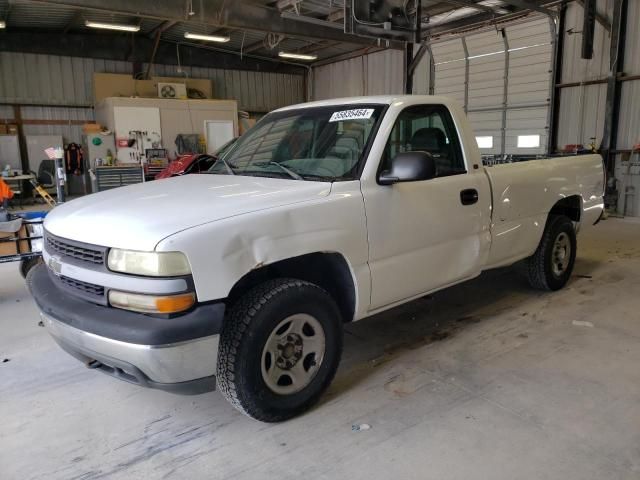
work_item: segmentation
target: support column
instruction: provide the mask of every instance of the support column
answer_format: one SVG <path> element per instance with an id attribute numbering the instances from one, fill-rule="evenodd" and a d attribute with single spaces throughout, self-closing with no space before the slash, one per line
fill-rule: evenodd
<path id="1" fill-rule="evenodd" d="M 566 14 L 567 5 L 564 3 L 560 5 L 557 23 L 551 16 L 549 19 L 552 30 L 554 45 L 553 51 L 554 61 L 551 75 L 552 83 L 550 95 L 549 118 L 550 118 L 548 136 L 547 153 L 551 155 L 558 147 L 558 138 L 559 120 L 561 91 L 558 87 L 562 82 L 563 57 Z"/>
<path id="2" fill-rule="evenodd" d="M 504 66 L 504 79 L 503 102 L 501 133 L 501 155 L 504 159 L 506 152 L 506 130 L 507 116 L 508 94 L 508 84 L 509 62 L 509 45 L 506 32 L 504 28 L 501 30 L 504 46 L 505 63 Z"/>
<path id="3" fill-rule="evenodd" d="M 611 34 L 610 55 L 610 67 L 607 79 L 607 91 L 603 135 L 600 150 L 605 162 L 607 170 L 612 175 L 614 171 L 615 163 L 611 157 L 610 152 L 615 150 L 618 130 L 618 126 L 620 103 L 620 83 L 617 78 L 623 71 L 624 63 L 625 37 L 627 10 L 628 3 L 627 0 L 619 0 L 614 3 Z"/>
<path id="4" fill-rule="evenodd" d="M 405 59 L 404 63 L 405 67 L 404 78 L 404 94 L 411 94 L 413 90 L 413 74 L 414 68 L 412 68 L 413 62 L 413 43 L 407 42 L 405 45 Z"/>

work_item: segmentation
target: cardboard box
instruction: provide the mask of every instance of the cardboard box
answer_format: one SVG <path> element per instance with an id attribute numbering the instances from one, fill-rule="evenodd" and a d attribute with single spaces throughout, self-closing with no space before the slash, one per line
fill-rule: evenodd
<path id="1" fill-rule="evenodd" d="M 83 125 L 83 133 L 88 134 L 96 134 L 101 132 L 103 127 L 99 124 L 95 122 L 89 122 L 84 124 Z"/>
<path id="2" fill-rule="evenodd" d="M 21 253 L 26 253 L 30 252 L 29 244 L 28 240 L 23 240 L 16 243 L 15 241 L 9 242 L 0 242 L 0 256 L 9 255 L 13 255 Z M 0 239 L 3 239 L 15 237 L 17 233 L 17 238 L 24 238 L 28 237 L 25 225 L 23 224 L 18 232 L 14 233 L 0 232 Z"/>

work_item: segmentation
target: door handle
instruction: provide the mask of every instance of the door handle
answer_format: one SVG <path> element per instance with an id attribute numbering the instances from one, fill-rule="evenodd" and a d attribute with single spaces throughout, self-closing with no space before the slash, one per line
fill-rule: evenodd
<path id="1" fill-rule="evenodd" d="M 477 203 L 479 197 L 477 189 L 465 189 L 460 192 L 460 200 L 463 205 L 471 205 Z"/>

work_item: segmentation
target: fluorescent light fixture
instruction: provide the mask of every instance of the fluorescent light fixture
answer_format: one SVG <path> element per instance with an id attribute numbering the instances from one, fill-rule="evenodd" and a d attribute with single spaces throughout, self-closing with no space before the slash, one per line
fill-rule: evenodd
<path id="1" fill-rule="evenodd" d="M 85 26 L 92 28 L 114 30 L 120 31 L 137 32 L 140 30 L 140 26 L 136 25 L 129 25 L 123 24 L 109 23 L 95 22 L 87 20 L 85 22 Z"/>
<path id="2" fill-rule="evenodd" d="M 536 148 L 540 147 L 540 135 L 519 135 L 517 138 L 517 148 Z"/>
<path id="3" fill-rule="evenodd" d="M 230 41 L 230 36 L 212 35 L 208 35 L 186 32 L 185 31 L 184 37 L 188 39 L 207 41 L 223 43 Z"/>
<path id="4" fill-rule="evenodd" d="M 317 55 L 309 54 L 305 54 L 295 53 L 280 51 L 279 53 L 279 57 L 284 58 L 294 59 L 301 60 L 312 61 L 317 59 Z"/>
<path id="5" fill-rule="evenodd" d="M 6 22 L 2 20 L 0 20 L 0 29 L 2 29 L 6 28 Z"/>
<path id="6" fill-rule="evenodd" d="M 493 148 L 493 136 L 476 136 L 476 139 L 478 147 L 482 149 L 488 149 Z"/>

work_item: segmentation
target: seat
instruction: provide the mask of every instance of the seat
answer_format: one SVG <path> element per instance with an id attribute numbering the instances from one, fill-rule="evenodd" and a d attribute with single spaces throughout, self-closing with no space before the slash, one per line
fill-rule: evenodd
<path id="1" fill-rule="evenodd" d="M 37 181 L 44 190 L 51 195 L 56 195 L 56 181 L 55 164 L 55 160 L 45 159 L 41 160 L 36 177 Z M 36 193 L 34 189 L 34 196 Z"/>
<path id="2" fill-rule="evenodd" d="M 454 170 L 451 164 L 451 158 L 445 134 L 441 129 L 433 127 L 426 127 L 417 130 L 411 138 L 410 145 L 410 150 L 415 151 L 425 151 L 434 157 L 436 164 L 436 171 L 438 176 L 450 175 Z"/>

